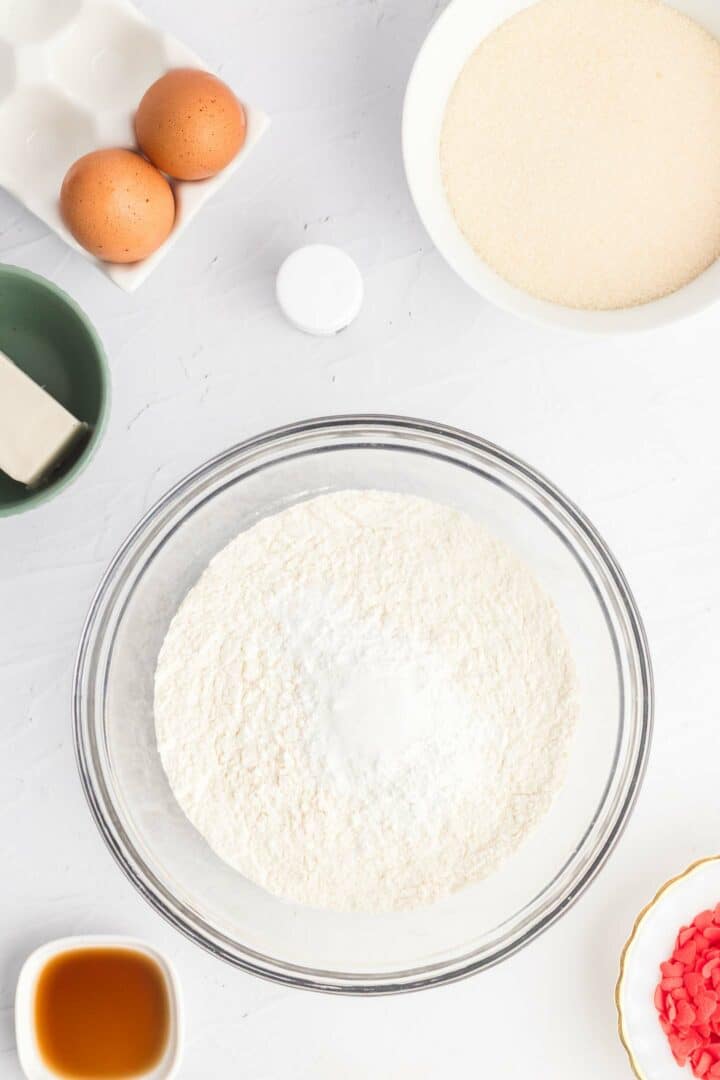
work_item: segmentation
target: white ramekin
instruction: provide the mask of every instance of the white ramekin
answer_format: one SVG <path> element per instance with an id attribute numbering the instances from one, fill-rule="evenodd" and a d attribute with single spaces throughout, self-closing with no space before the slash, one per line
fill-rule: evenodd
<path id="1" fill-rule="evenodd" d="M 35 950 L 26 960 L 19 975 L 15 998 L 15 1023 L 17 1050 L 20 1063 L 27 1080 L 57 1080 L 58 1074 L 46 1065 L 40 1053 L 36 1035 L 34 1009 L 35 995 L 39 977 L 48 962 L 60 954 L 86 948 L 120 948 L 142 953 L 156 963 L 164 977 L 169 1001 L 169 1030 L 166 1050 L 161 1061 L 153 1069 L 142 1076 L 142 1080 L 170 1080 L 178 1075 L 182 1055 L 183 1027 L 182 1001 L 179 980 L 170 962 L 154 948 L 134 938 L 91 935 L 64 938 L 49 942 Z"/>

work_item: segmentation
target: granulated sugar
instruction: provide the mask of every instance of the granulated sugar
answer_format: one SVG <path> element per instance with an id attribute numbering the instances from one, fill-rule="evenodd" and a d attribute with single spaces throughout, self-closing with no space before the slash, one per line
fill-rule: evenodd
<path id="1" fill-rule="evenodd" d="M 695 22 L 658 0 L 542 0 L 506 22 L 483 41 L 463 69 L 448 101 L 439 150 L 447 196 L 460 228 L 482 258 L 511 283 L 536 296 L 578 308 L 609 309 L 634 306 L 669 294 L 694 279 L 720 256 L 720 43 Z"/>

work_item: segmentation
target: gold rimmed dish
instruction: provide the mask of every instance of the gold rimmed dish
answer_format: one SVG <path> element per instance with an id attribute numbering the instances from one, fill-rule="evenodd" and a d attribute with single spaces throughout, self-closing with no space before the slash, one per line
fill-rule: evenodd
<path id="1" fill-rule="evenodd" d="M 660 964 L 671 956 L 679 927 L 690 924 L 697 914 L 706 909 L 715 907 L 720 901 L 720 854 L 695 861 L 682 873 L 668 880 L 638 915 L 631 934 L 622 951 L 620 962 L 620 972 L 615 992 L 619 1037 L 627 1054 L 633 1071 L 638 1080 L 676 1080 L 690 1073 L 678 1066 L 672 1055 L 668 1041 L 660 1025 L 653 998 L 660 976 Z"/>

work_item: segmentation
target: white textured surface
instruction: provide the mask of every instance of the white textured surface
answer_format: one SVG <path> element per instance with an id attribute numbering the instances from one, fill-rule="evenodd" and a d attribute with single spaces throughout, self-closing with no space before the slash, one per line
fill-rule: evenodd
<path id="1" fill-rule="evenodd" d="M 38 944 L 63 933 L 110 932 L 140 936 L 169 951 L 182 978 L 187 1010 L 187 1045 L 183 1080 L 368 1080 L 475 1080 L 480 1069 L 503 1080 L 628 1080 L 628 1067 L 616 1036 L 613 994 L 619 952 L 637 912 L 665 879 L 717 848 L 717 723 L 717 670 L 720 635 L 720 461 L 718 427 L 720 308 L 650 336 L 594 341 L 527 325 L 492 309 L 456 279 L 430 246 L 418 222 L 403 181 L 398 133 L 404 79 L 437 7 L 432 0 L 218 0 L 143 0 L 144 12 L 200 52 L 230 83 L 241 85 L 274 116 L 273 129 L 243 170 L 208 206 L 139 293 L 125 295 L 4 194 L 0 199 L 0 258 L 46 274 L 73 294 L 95 321 L 111 355 L 116 390 L 107 436 L 93 464 L 63 497 L 25 516 L 0 520 L 0 866 L 0 1076 L 19 1078 L 12 1029 L 12 994 L 23 957 Z M 392 1000 L 336 1000 L 268 985 L 216 962 L 163 923 L 127 883 L 103 846 L 80 793 L 72 751 L 69 700 L 72 662 L 84 614 L 103 567 L 139 515 L 177 478 L 210 454 L 269 426 L 317 413 L 376 409 L 426 416 L 470 428 L 525 457 L 559 484 L 592 518 L 622 562 L 645 617 L 656 668 L 658 699 L 656 739 L 639 805 L 615 855 L 589 892 L 560 923 L 523 953 L 490 972 L 453 987 Z M 357 259 L 366 280 L 366 304 L 356 324 L 337 338 L 313 339 L 292 331 L 274 305 L 274 274 L 287 252 L 307 241 L 338 243 Z M 692 783 L 682 789 L 679 763 L 692 757 Z"/>

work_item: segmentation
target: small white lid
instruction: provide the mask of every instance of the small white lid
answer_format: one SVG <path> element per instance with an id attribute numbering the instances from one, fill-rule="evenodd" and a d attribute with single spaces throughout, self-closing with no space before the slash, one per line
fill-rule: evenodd
<path id="1" fill-rule="evenodd" d="M 359 313 L 363 298 L 363 280 L 357 265 L 344 251 L 331 245 L 313 244 L 298 249 L 286 258 L 279 270 L 276 285 L 277 301 L 290 322 L 304 332 L 316 335 L 332 335 L 347 327 Z"/>

